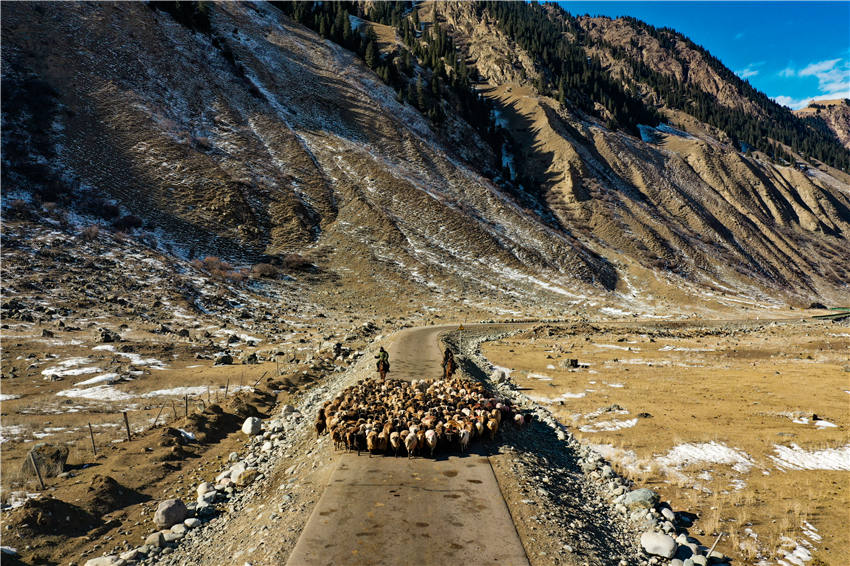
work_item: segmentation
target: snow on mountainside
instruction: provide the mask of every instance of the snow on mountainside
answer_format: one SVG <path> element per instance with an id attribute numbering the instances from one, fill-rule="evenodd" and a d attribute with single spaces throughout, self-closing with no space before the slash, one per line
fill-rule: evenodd
<path id="1" fill-rule="evenodd" d="M 211 34 L 192 32 L 167 14 L 140 4 L 23 3 L 7 5 L 3 18 L 4 152 L 4 205 L 12 195 L 61 202 L 90 215 L 115 204 L 124 217 L 137 217 L 176 253 L 189 258 L 217 254 L 244 265 L 300 253 L 342 283 L 376 284 L 389 292 L 448 295 L 461 289 L 483 301 L 549 305 L 554 309 L 603 294 L 642 310 L 651 296 L 678 296 L 682 289 L 696 302 L 727 294 L 761 302 L 847 298 L 850 278 L 850 199 L 846 176 L 832 170 L 804 172 L 739 153 L 705 130 L 690 129 L 684 136 L 661 126 L 653 143 L 605 127 L 597 120 L 536 93 L 527 83 L 535 69 L 530 57 L 475 17 L 464 5 L 421 6 L 423 21 L 435 10 L 487 82 L 478 89 L 495 104 L 517 145 L 510 159 L 534 185 L 522 199 L 502 185 L 481 156 L 489 147 L 458 116 L 451 116 L 437 133 L 415 108 L 401 102 L 356 55 L 294 23 L 270 4 L 214 4 Z M 39 99 L 48 112 L 36 121 L 30 101 L 6 98 L 9 91 Z"/>

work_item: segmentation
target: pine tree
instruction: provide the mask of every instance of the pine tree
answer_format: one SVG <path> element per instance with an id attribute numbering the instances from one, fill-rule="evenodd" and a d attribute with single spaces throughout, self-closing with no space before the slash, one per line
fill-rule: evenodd
<path id="1" fill-rule="evenodd" d="M 373 41 L 369 41 L 366 46 L 364 58 L 366 63 L 370 68 L 374 69 L 378 58 L 376 49 Z"/>
<path id="2" fill-rule="evenodd" d="M 427 105 L 427 100 L 424 86 L 421 74 L 417 77 L 416 88 L 416 96 L 417 106 L 420 111 L 424 111 Z"/>

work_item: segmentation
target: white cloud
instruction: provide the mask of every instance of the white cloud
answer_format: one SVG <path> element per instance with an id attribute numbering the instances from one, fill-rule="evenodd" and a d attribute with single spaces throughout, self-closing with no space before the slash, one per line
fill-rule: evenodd
<path id="1" fill-rule="evenodd" d="M 780 77 L 787 78 L 795 77 L 800 78 L 813 77 L 818 80 L 818 93 L 813 96 L 802 98 L 795 98 L 783 95 L 772 97 L 776 102 L 792 109 L 802 108 L 814 101 L 841 98 L 850 98 L 850 61 L 843 58 L 837 58 L 812 63 L 797 71 L 790 65 L 778 73 Z"/>
<path id="2" fill-rule="evenodd" d="M 761 61 L 748 64 L 745 68 L 734 72 L 743 79 L 746 79 L 753 76 L 757 76 L 759 74 L 759 70 L 756 68 L 764 65 L 766 61 Z"/>
<path id="3" fill-rule="evenodd" d="M 800 76 L 807 76 L 814 75 L 816 76 L 825 72 L 830 71 L 836 67 L 836 65 L 842 60 L 839 58 L 810 64 L 799 72 Z"/>
<path id="4" fill-rule="evenodd" d="M 779 104 L 795 110 L 808 106 L 811 102 L 815 102 L 821 100 L 828 100 L 842 97 L 833 93 L 828 94 L 822 94 L 811 97 L 796 99 L 792 97 L 782 95 L 773 97 L 773 100 Z M 847 98 L 846 94 L 844 97 Z"/>
<path id="5" fill-rule="evenodd" d="M 833 97 L 850 97 L 850 61 L 839 58 L 809 64 L 798 72 L 798 76 L 803 77 L 812 76 L 818 79 L 820 95 L 833 95 Z"/>
<path id="6" fill-rule="evenodd" d="M 795 99 L 789 96 L 779 95 L 781 96 L 772 97 L 774 101 L 781 105 L 795 110 L 803 107 L 807 106 L 811 98 L 799 99 Z"/>

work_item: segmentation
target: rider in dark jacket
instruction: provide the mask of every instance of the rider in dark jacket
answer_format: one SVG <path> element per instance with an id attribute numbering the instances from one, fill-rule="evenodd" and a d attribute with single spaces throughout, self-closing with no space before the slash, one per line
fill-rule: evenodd
<path id="1" fill-rule="evenodd" d="M 383 347 L 381 346 L 378 355 L 374 356 L 378 360 L 376 364 L 376 368 L 380 371 L 380 366 L 381 362 L 385 362 L 389 367 L 389 354 L 385 351 Z"/>

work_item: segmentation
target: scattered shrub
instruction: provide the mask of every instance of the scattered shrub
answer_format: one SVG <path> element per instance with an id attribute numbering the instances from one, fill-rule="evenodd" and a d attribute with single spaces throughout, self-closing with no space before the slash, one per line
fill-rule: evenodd
<path id="1" fill-rule="evenodd" d="M 197 147 L 203 151 L 209 151 L 212 149 L 212 145 L 208 137 L 201 136 L 203 137 L 198 137 L 194 138 L 194 142 Z"/>
<path id="2" fill-rule="evenodd" d="M 214 256 L 208 256 L 201 260 L 194 259 L 191 263 L 196 269 L 204 271 L 214 278 L 234 282 L 239 282 L 243 281 L 248 277 L 250 273 L 248 269 L 236 269 L 229 263 Z"/>
<path id="3" fill-rule="evenodd" d="M 11 201 L 9 205 L 12 213 L 16 215 L 23 215 L 27 210 L 29 206 L 25 200 L 20 199 L 16 199 Z"/>
<path id="4" fill-rule="evenodd" d="M 95 240 L 98 236 L 100 232 L 100 228 L 96 225 L 89 225 L 81 231 L 81 235 L 83 239 L 87 241 L 91 241 Z"/>
<path id="5" fill-rule="evenodd" d="M 118 219 L 113 222 L 113 226 L 117 229 L 123 231 L 127 231 L 142 227 L 143 223 L 142 219 L 140 217 L 133 215 L 125 215 Z"/>
<path id="6" fill-rule="evenodd" d="M 277 278 L 278 274 L 278 271 L 276 267 L 268 263 L 258 263 L 253 266 L 251 270 L 251 276 L 259 278 Z"/>
<path id="7" fill-rule="evenodd" d="M 139 241 L 141 241 L 145 245 L 153 249 L 158 248 L 158 241 L 154 235 L 147 233 L 149 234 L 144 234 L 139 237 Z"/>
<path id="8" fill-rule="evenodd" d="M 311 271 L 315 269 L 315 266 L 308 260 L 299 254 L 289 254 L 283 257 L 282 263 L 284 267 L 291 270 L 304 271 Z"/>

